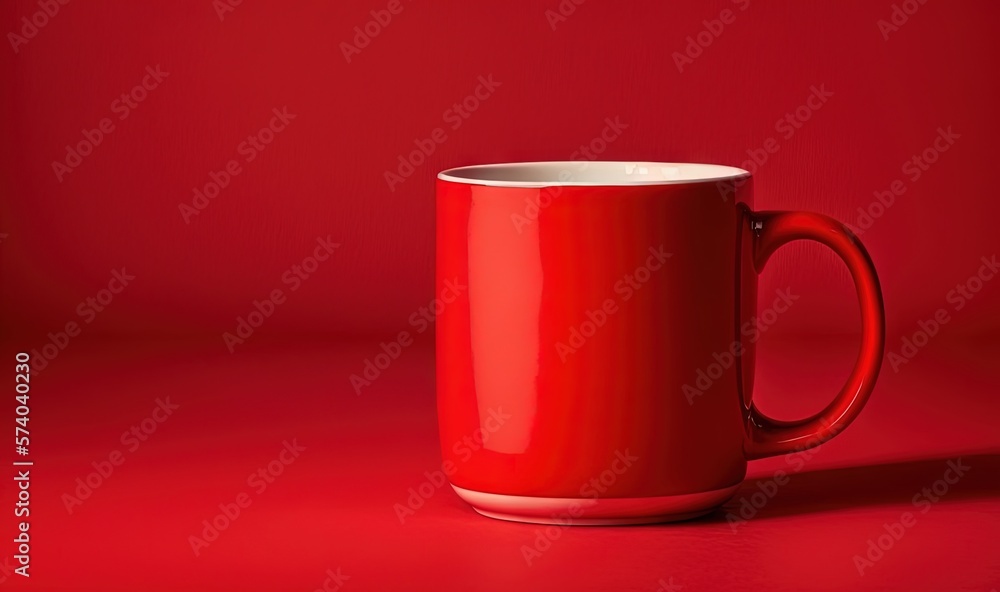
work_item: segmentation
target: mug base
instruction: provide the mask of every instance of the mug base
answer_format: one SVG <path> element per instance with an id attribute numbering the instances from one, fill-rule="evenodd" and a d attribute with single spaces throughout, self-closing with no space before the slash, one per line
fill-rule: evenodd
<path id="1" fill-rule="evenodd" d="M 731 498 L 739 487 L 739 482 L 733 486 L 699 493 L 668 496 L 627 498 L 561 498 L 520 496 L 488 493 L 470 490 L 452 485 L 458 496 L 471 505 L 476 512 L 484 516 L 501 520 L 530 523 L 564 525 L 625 525 L 659 523 L 693 519 L 709 513 Z"/>

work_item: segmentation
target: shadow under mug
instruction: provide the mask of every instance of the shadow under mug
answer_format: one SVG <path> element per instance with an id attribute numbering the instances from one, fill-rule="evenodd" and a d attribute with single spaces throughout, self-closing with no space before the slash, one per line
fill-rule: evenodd
<path id="1" fill-rule="evenodd" d="M 436 310 L 437 398 L 444 471 L 457 494 L 481 514 L 500 519 L 557 524 L 629 524 L 685 519 L 708 513 L 729 499 L 744 479 L 748 460 L 805 449 L 828 440 L 854 420 L 872 391 L 884 351 L 884 311 L 879 283 L 871 260 L 860 242 L 842 223 L 813 212 L 753 212 L 752 175 L 741 169 L 717 165 L 638 162 L 541 162 L 461 167 L 438 174 L 436 201 L 436 283 L 440 304 Z M 753 403 L 754 358 L 761 320 L 757 318 L 757 276 L 778 246 L 799 239 L 815 240 L 831 248 L 846 264 L 856 284 L 862 319 L 860 354 L 845 385 L 824 410 L 806 419 L 786 423 L 768 418 Z M 778 315 L 790 304 L 778 297 L 770 313 Z"/>

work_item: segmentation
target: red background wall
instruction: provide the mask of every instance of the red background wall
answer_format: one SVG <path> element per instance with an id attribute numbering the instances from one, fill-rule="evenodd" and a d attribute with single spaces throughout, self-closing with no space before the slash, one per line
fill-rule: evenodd
<path id="1" fill-rule="evenodd" d="M 112 270 L 123 266 L 138 279 L 85 330 L 96 333 L 202 333 L 220 335 L 280 283 L 281 273 L 310 253 L 317 236 L 330 236 L 342 246 L 259 331 L 271 336 L 285 331 L 391 335 L 432 295 L 433 177 L 442 168 L 478 162 L 567 158 L 617 116 L 628 127 L 600 158 L 741 163 L 773 136 L 779 147 L 756 173 L 758 208 L 816 210 L 851 222 L 898 178 L 907 190 L 863 236 L 883 279 L 890 329 L 904 331 L 944 303 L 946 292 L 975 271 L 980 256 L 994 253 L 1000 204 L 992 194 L 1000 43 L 992 28 L 999 10 L 989 2 L 930 2 L 884 40 L 876 21 L 891 18 L 891 3 L 858 1 L 831 3 L 771 2 L 696 2 L 584 3 L 552 30 L 546 15 L 558 2 L 410 3 L 348 64 L 341 48 L 383 3 L 246 2 L 219 18 L 211 1 L 163 3 L 76 2 L 66 5 L 26 43 L 0 53 L 3 76 L 0 169 L 2 177 L 0 327 L 43 344 L 45 333 L 77 318 L 76 304 L 106 286 Z M 762 291 L 789 286 L 804 297 L 775 332 L 851 332 L 857 328 L 856 303 L 844 268 L 818 245 L 783 249 L 764 276 Z M 272 108 L 286 106 L 297 118 L 188 225 L 177 209 L 238 153 L 236 146 L 269 122 Z M 449 136 L 406 181 L 391 191 L 383 175 L 438 126 Z M 60 183 L 51 164 L 107 116 L 116 128 Z M 902 164 L 932 144 L 939 126 L 962 136 L 914 183 L 901 171 Z M 728 7 L 736 19 L 680 73 L 672 57 Z M 501 84 L 455 131 L 442 120 L 445 110 L 474 91 L 480 74 Z M 121 121 L 111 103 L 157 65 L 170 75 Z M 804 103 L 815 84 L 834 94 L 788 139 L 774 127 L 778 120 Z M 983 304 L 955 317 L 952 332 L 997 329 L 1000 308 Z M 17 31 L 38 6 L 21 0 L 2 4 L 4 31 Z"/>
<path id="2" fill-rule="evenodd" d="M 669 580 L 690 589 L 992 589 L 1000 583 L 994 533 L 1000 528 L 997 411 L 1000 282 L 992 281 L 958 312 L 947 294 L 999 249 L 995 188 L 1000 6 L 991 2 L 929 0 L 885 39 L 878 26 L 903 0 L 821 2 L 585 0 L 553 30 L 545 12 L 559 10 L 560 0 L 476 2 L 402 0 L 403 8 L 349 64 L 341 49 L 389 0 L 335 2 L 246 0 L 219 18 L 212 0 L 149 2 L 73 0 L 22 44 L 0 47 L 0 361 L 44 346 L 71 321 L 84 331 L 32 381 L 33 579 L 11 575 L 12 543 L 0 547 L 0 584 L 51 590 L 311 590 L 322 584 L 325 570 L 343 566 L 351 589 L 656 589 Z M 392 510 L 441 465 L 434 401 L 433 330 L 416 335 L 416 344 L 358 396 L 349 380 L 433 298 L 434 174 L 447 167 L 495 161 L 566 159 L 602 132 L 608 117 L 629 125 L 599 158 L 740 163 L 771 147 L 755 175 L 757 208 L 817 210 L 853 224 L 897 179 L 907 189 L 862 235 L 882 279 L 891 351 L 943 307 L 952 319 L 911 364 L 885 369 L 859 421 L 827 445 L 737 534 L 722 512 L 699 521 L 642 528 L 566 529 L 542 562 L 528 567 L 519 549 L 535 540 L 534 526 L 482 519 L 443 486 L 405 526 Z M 823 408 L 843 382 L 857 353 L 858 304 L 844 266 L 819 245 L 794 244 L 773 257 L 761 279 L 761 306 L 784 287 L 801 297 L 761 340 L 754 398 L 768 414 L 792 420 Z M 187 538 L 245 487 L 245 477 L 297 437 L 308 451 L 201 556 L 193 555 Z M 864 577 L 851 560 L 907 509 L 914 494 L 941 477 L 946 461 L 962 457 L 975 469 Z M 165 396 L 181 407 L 71 515 L 63 500 Z M 232 356 L 221 337 L 276 288 L 288 298 Z M 107 117 L 114 130 L 60 183 L 51 165 Z M 178 210 L 233 158 L 242 170 L 188 225 Z M 393 191 L 383 175 L 440 126 L 448 138 Z M 285 106 L 296 118 L 250 163 L 238 147 Z M 341 244 L 294 293 L 281 276 L 314 251 L 317 236 Z M 77 311 L 123 267 L 136 278 L 89 324 Z M 902 168 L 949 127 L 960 137 L 914 182 Z M 0 32 L 8 42 L 40 8 L 36 1 L 2 0 Z M 481 75 L 501 84 L 456 130 L 446 111 L 475 91 Z M 148 66 L 170 73 L 124 120 L 115 100 L 143 81 Z M 731 512 L 789 465 L 775 458 L 754 463 Z M 776 123 L 805 103 L 814 85 L 834 94 L 789 137 Z M 10 472 L 2 478 L 0 537 L 14 537 Z M 712 42 L 679 73 L 673 56 L 700 35 Z M 702 32 L 727 9 L 733 12 L 718 37 Z M 15 403 L 8 390 L 1 421 L 10 422 Z"/>

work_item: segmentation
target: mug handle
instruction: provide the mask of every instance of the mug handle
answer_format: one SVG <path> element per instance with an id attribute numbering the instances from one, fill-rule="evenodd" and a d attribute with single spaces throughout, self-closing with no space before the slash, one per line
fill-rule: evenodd
<path id="1" fill-rule="evenodd" d="M 862 326 L 861 347 L 854 367 L 845 385 L 827 407 L 811 417 L 792 422 L 774 420 L 763 414 L 751 400 L 747 422 L 747 437 L 744 448 L 747 460 L 757 459 L 811 448 L 829 440 L 853 421 L 869 398 L 879 372 L 884 351 L 885 337 L 884 306 L 879 282 L 871 259 L 859 239 L 843 224 L 822 214 L 803 212 L 763 211 L 749 214 L 753 232 L 752 251 L 754 270 L 760 274 L 771 255 L 784 244 L 801 239 L 815 240 L 831 248 L 846 264 L 854 280 L 860 305 Z"/>

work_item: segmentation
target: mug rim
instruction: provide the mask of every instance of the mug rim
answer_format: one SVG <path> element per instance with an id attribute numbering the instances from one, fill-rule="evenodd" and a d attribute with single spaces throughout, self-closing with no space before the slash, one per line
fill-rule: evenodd
<path id="1" fill-rule="evenodd" d="M 752 175 L 744 169 L 726 165 L 698 163 L 677 163 L 642 161 L 583 161 L 547 161 L 513 162 L 464 166 L 451 168 L 438 173 L 437 179 L 454 183 L 500 187 L 528 187 L 577 186 L 586 187 L 670 185 L 729 181 Z"/>

